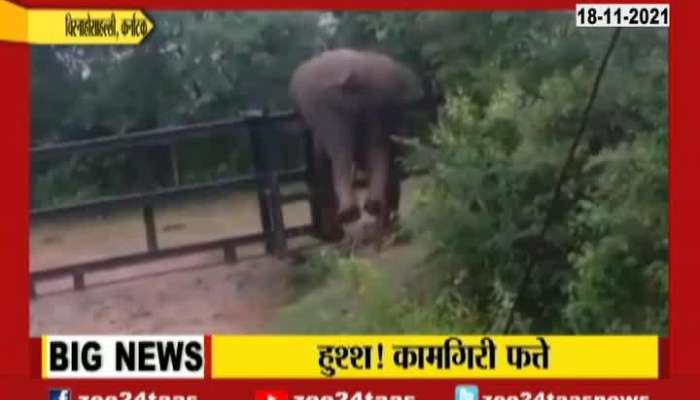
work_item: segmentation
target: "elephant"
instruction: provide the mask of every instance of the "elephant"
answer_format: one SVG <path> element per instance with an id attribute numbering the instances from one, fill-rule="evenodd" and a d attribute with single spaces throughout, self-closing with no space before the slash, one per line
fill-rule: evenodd
<path id="1" fill-rule="evenodd" d="M 332 204 L 331 215 L 326 214 L 323 218 L 335 218 L 338 224 L 325 233 L 328 238 L 343 236 L 337 225 L 346 225 L 359 219 L 361 214 L 353 184 L 356 170 L 364 172 L 367 182 L 367 194 L 363 209 L 376 218 L 378 233 L 381 237 L 392 218 L 392 214 L 397 214 L 400 195 L 400 175 L 396 161 L 397 145 L 391 141 L 390 136 L 399 133 L 402 106 L 421 97 L 422 91 L 417 77 L 409 68 L 386 55 L 375 52 L 342 48 L 323 52 L 298 66 L 291 78 L 289 88 L 295 107 L 312 133 L 315 175 L 324 176 L 328 187 L 317 187 L 315 195 L 319 201 Z"/>

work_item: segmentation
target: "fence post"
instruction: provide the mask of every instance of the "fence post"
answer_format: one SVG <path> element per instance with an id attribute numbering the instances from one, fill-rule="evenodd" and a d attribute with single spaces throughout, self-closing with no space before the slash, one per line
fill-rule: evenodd
<path id="1" fill-rule="evenodd" d="M 259 127 L 259 119 L 255 117 L 249 117 L 246 122 L 249 128 L 254 170 L 256 181 L 258 196 L 258 203 L 262 228 L 265 239 L 265 249 L 268 254 L 272 253 L 271 231 L 271 223 L 268 211 L 267 198 L 264 193 L 264 183 L 262 179 L 265 170 L 264 159 L 264 153 L 263 149 L 264 145 Z"/>
<path id="2" fill-rule="evenodd" d="M 180 177 L 178 164 L 178 160 L 177 151 L 175 143 L 171 143 L 169 146 L 169 150 L 171 165 L 171 171 L 173 175 L 173 182 L 175 186 L 179 186 L 180 182 Z"/>
<path id="3" fill-rule="evenodd" d="M 81 270 L 77 270 L 73 272 L 73 280 L 74 290 L 84 290 L 85 288 L 84 272 Z"/>
<path id="4" fill-rule="evenodd" d="M 143 219 L 145 227 L 147 246 L 148 251 L 151 252 L 156 251 L 158 248 L 157 237 L 153 207 L 150 205 L 145 205 L 143 208 Z"/>
<path id="5" fill-rule="evenodd" d="M 282 255 L 286 253 L 287 247 L 281 196 L 278 175 L 276 171 L 271 171 L 267 176 L 267 180 L 268 182 L 266 192 L 268 199 L 267 203 L 269 207 L 268 211 L 270 215 L 272 223 L 272 247 L 275 254 Z M 268 141 L 268 150 L 271 145 Z"/>
<path id="6" fill-rule="evenodd" d="M 238 262 L 238 257 L 236 245 L 232 243 L 228 243 L 228 244 L 224 246 L 223 250 L 224 256 L 224 260 L 229 263 L 234 263 Z"/>
<path id="7" fill-rule="evenodd" d="M 268 123 L 266 129 L 262 129 L 262 124 L 266 122 L 267 114 L 264 110 L 261 116 L 252 116 L 248 118 L 247 123 L 250 131 L 254 165 L 257 181 L 259 205 L 261 218 L 261 223 L 265 237 L 265 247 L 267 253 L 281 255 L 286 252 L 287 248 L 280 190 L 276 169 L 279 153 L 275 150 L 280 148 L 272 140 L 275 134 L 279 132 L 273 124 Z"/>

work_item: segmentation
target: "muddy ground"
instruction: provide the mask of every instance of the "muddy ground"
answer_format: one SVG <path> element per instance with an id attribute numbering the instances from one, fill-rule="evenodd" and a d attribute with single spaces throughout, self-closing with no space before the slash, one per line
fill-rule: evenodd
<path id="1" fill-rule="evenodd" d="M 239 248 L 240 262 L 233 264 L 226 263 L 220 250 L 161 260 L 86 275 L 86 290 L 73 292 L 70 278 L 37 284 L 38 297 L 31 301 L 31 335 L 57 334 L 130 333 L 264 333 L 266 324 L 277 308 L 288 302 L 289 290 L 288 278 L 293 267 L 291 259 L 279 259 L 265 255 L 261 244 Z M 127 210 L 106 215 L 56 220 L 49 223 L 33 224 L 31 234 L 31 270 L 44 270 L 63 264 L 144 250 L 145 242 L 140 210 Z M 164 247 L 260 231 L 256 194 L 252 193 L 230 193 L 205 199 L 193 199 L 156 208 L 159 244 Z M 285 225 L 290 226 L 304 225 L 309 221 L 308 202 L 289 204 L 284 207 Z M 289 241 L 290 249 L 311 248 L 318 245 L 312 238 L 304 237 Z"/>
<path id="2" fill-rule="evenodd" d="M 49 269 L 60 265 L 95 260 L 111 256 L 123 255 L 146 250 L 145 232 L 141 209 L 135 208 L 108 213 L 66 217 L 38 223 L 32 223 L 31 232 L 30 267 L 33 271 Z M 200 198 L 194 198 L 159 205 L 154 208 L 158 243 L 162 248 L 249 234 L 261 231 L 257 194 L 253 192 L 235 192 Z M 289 227 L 307 224 L 310 220 L 308 202 L 298 202 L 283 206 L 285 225 Z M 285 188 L 287 192 L 296 192 L 298 188 L 290 186 Z"/>
<path id="3" fill-rule="evenodd" d="M 31 306 L 31 335 L 54 334 L 123 333 L 127 334 L 148 333 L 198 333 L 213 332 L 242 333 L 263 332 L 265 322 L 276 307 L 284 303 L 286 299 L 288 264 L 271 257 L 265 257 L 242 261 L 234 265 L 217 262 L 215 254 L 198 254 L 176 260 L 164 260 L 172 270 L 165 272 L 152 272 L 148 275 L 100 284 L 92 283 L 82 292 L 64 292 L 45 295 L 33 300 Z M 180 268 L 172 271 L 174 264 L 180 264 Z M 120 274 L 125 275 L 131 271 L 121 270 Z"/>

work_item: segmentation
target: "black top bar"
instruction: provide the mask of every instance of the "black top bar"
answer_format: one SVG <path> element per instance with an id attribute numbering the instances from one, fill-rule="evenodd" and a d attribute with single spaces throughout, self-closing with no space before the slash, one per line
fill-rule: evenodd
<path id="1" fill-rule="evenodd" d="M 274 120 L 291 125 L 283 131 L 292 133 L 302 131 L 304 126 L 297 119 L 296 113 L 290 111 L 273 113 L 264 115 L 260 112 L 251 112 L 241 118 L 222 120 L 178 126 L 158 128 L 99 138 L 66 142 L 53 145 L 36 147 L 30 150 L 32 161 L 40 160 L 81 153 L 88 153 L 111 150 L 147 146 L 158 144 L 167 144 L 187 138 L 202 137 L 226 134 L 245 134 L 248 122 L 260 120 Z"/>
<path id="2" fill-rule="evenodd" d="M 290 134 L 305 132 L 306 127 L 295 111 L 283 111 L 267 113 L 262 110 L 250 110 L 245 112 L 238 118 L 221 120 L 177 126 L 158 128 L 99 138 L 65 142 L 52 145 L 35 147 L 31 149 L 31 160 L 35 161 L 82 153 L 91 153 L 95 152 L 172 143 L 181 139 L 228 134 L 242 134 L 246 132 L 249 123 L 277 122 L 283 125 L 279 127 L 282 132 Z M 426 98 L 406 105 L 406 109 L 410 111 L 434 108 L 441 101 L 430 98 Z"/>

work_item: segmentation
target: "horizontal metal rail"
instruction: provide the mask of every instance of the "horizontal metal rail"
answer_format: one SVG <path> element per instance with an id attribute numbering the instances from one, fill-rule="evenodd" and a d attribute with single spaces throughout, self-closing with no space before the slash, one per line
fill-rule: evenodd
<path id="1" fill-rule="evenodd" d="M 32 161 L 36 161 L 77 154 L 91 153 L 138 147 L 167 144 L 189 138 L 197 138 L 221 135 L 243 134 L 247 133 L 248 123 L 260 121 L 268 122 L 275 121 L 283 124 L 283 131 L 289 134 L 300 133 L 304 131 L 304 125 L 297 117 L 296 113 L 289 111 L 266 114 L 249 112 L 246 117 L 169 127 L 157 128 L 92 139 L 73 141 L 44 146 L 35 147 L 30 150 Z"/>
<path id="2" fill-rule="evenodd" d="M 310 194 L 307 192 L 297 192 L 299 193 L 294 193 L 283 195 L 281 195 L 281 200 L 282 204 L 288 204 L 298 202 L 305 201 L 310 199 Z"/>
<path id="3" fill-rule="evenodd" d="M 252 187 L 257 181 L 258 177 L 254 175 L 223 179 L 212 182 L 163 189 L 150 192 L 113 196 L 76 204 L 54 207 L 35 209 L 31 211 L 31 219 L 49 218 L 66 214 L 106 210 L 118 207 L 141 206 L 159 201 L 175 199 L 194 194 L 205 194 L 228 189 Z M 284 183 L 305 179 L 306 173 L 305 167 L 279 172 L 279 180 Z"/>
<path id="4" fill-rule="evenodd" d="M 306 130 L 305 124 L 294 111 L 284 111 L 265 113 L 261 110 L 252 110 L 244 113 L 238 118 L 151 129 L 92 139 L 65 142 L 57 144 L 35 147 L 30 150 L 32 162 L 47 159 L 83 153 L 91 153 L 172 143 L 183 139 L 213 136 L 228 134 L 244 134 L 251 123 L 266 123 L 273 122 L 281 124 L 281 131 L 290 134 L 300 133 Z M 441 101 L 427 98 L 406 105 L 406 111 L 416 111 L 433 108 Z"/>
<path id="5" fill-rule="evenodd" d="M 262 242 L 266 239 L 263 232 L 184 245 L 152 251 L 147 251 L 92 261 L 82 262 L 30 273 L 33 286 L 37 282 L 56 279 L 68 276 L 73 276 L 75 286 L 79 288 L 84 282 L 84 274 L 113 269 L 127 265 L 150 261 L 161 258 L 180 256 L 197 252 L 222 248 L 254 244 L 258 242 Z M 287 228 L 285 232 L 287 237 L 296 237 L 311 234 L 311 224 Z"/>

